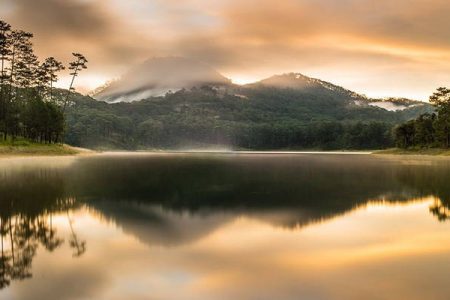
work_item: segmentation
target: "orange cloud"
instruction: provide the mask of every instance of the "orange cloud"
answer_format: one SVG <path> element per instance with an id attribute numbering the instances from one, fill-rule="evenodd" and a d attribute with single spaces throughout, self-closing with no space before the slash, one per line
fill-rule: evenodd
<path id="1" fill-rule="evenodd" d="M 405 96 L 424 99 L 438 86 L 450 84 L 450 20 L 448 16 L 450 2 L 443 0 L 375 0 L 287 0 L 283 1 L 267 0 L 188 0 L 183 2 L 171 0 L 130 0 L 125 2 L 117 0 L 44 0 L 39 2 L 31 0 L 8 0 L 7 20 L 37 33 L 37 45 L 41 54 L 50 55 L 68 53 L 76 49 L 91 57 L 91 77 L 115 77 L 132 64 L 156 55 L 161 56 L 171 55 L 186 56 L 209 63 L 226 75 L 237 78 L 261 78 L 277 73 L 296 71 L 319 77 L 372 96 Z"/>

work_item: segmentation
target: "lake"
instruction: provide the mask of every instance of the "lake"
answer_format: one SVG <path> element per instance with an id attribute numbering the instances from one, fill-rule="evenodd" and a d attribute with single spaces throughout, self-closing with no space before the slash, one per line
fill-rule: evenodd
<path id="1" fill-rule="evenodd" d="M 134 154 L 121 153 L 79 157 L 39 158 L 0 158 L 0 232 L 1 238 L 0 299 L 236 299 L 450 299 L 450 159 L 441 158 L 362 155 L 273 153 L 215 154 L 176 153 Z"/>

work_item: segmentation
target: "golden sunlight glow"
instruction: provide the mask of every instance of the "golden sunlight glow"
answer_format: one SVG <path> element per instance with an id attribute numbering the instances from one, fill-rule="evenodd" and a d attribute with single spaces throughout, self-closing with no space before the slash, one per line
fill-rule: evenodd
<path id="1" fill-rule="evenodd" d="M 260 79 L 258 79 L 253 77 L 237 76 L 230 76 L 232 83 L 239 85 L 244 85 L 256 82 Z"/>
<path id="2" fill-rule="evenodd" d="M 70 59 L 72 51 L 82 51 L 89 58 L 89 66 L 75 86 L 84 91 L 92 90 L 138 63 L 152 57 L 181 56 L 196 59 L 210 65 L 233 80 L 237 84 L 247 84 L 276 74 L 294 72 L 309 74 L 321 74 L 320 78 L 370 96 L 410 97 L 425 101 L 436 88 L 450 84 L 450 45 L 448 39 L 450 25 L 448 15 L 450 2 L 440 0 L 418 1 L 398 0 L 362 1 L 306 0 L 213 1 L 195 0 L 183 1 L 134 0 L 124 1 L 114 0 L 107 4 L 99 0 L 82 1 L 72 0 L 63 1 L 60 5 L 52 5 L 52 1 L 46 0 L 38 1 L 0 1 L 0 11 L 4 12 L 4 17 L 16 27 L 34 31 L 37 37 L 36 48 L 41 56 L 54 56 L 66 62 Z M 69 76 L 63 75 L 58 87 L 66 87 Z M 50 23 L 41 22 L 52 18 Z"/>
<path id="3" fill-rule="evenodd" d="M 164 227 L 146 231 L 145 240 L 139 238 L 142 225 L 129 218 L 127 223 L 107 221 L 96 210 L 85 208 L 70 213 L 74 229 L 79 237 L 86 240 L 88 251 L 80 259 L 74 260 L 69 247 L 64 247 L 53 254 L 43 253 L 37 257 L 34 266 L 35 274 L 45 274 L 45 280 L 56 280 L 78 274 L 83 274 L 97 286 L 91 295 L 95 299 L 145 298 L 150 289 L 156 298 L 175 298 L 181 294 L 197 299 L 210 299 L 219 296 L 230 299 L 257 298 L 262 296 L 261 283 L 264 282 L 264 298 L 307 298 L 312 296 L 307 291 L 314 291 L 314 296 L 332 295 L 339 299 L 360 299 L 368 285 L 372 288 L 377 287 L 383 295 L 394 297 L 401 295 L 411 299 L 425 299 L 426 291 L 422 289 L 409 289 L 415 281 L 414 272 L 404 272 L 403 268 L 392 267 L 398 264 L 411 264 L 422 270 L 427 270 L 428 265 L 438 266 L 445 262 L 450 250 L 448 235 L 449 224 L 440 224 L 428 213 L 428 206 L 435 202 L 435 198 L 428 198 L 406 205 L 379 204 L 373 203 L 327 221 L 295 229 L 281 228 L 273 225 L 261 215 L 237 217 L 202 235 L 197 240 L 182 242 L 177 246 L 168 247 L 158 243 L 160 235 L 165 234 Z M 40 275 L 33 281 L 28 281 L 19 288 L 21 293 L 45 293 Z M 53 216 L 55 226 L 60 234 L 71 236 L 66 213 Z M 421 280 L 432 282 L 448 275 L 447 268 L 435 269 Z M 359 282 L 362 277 L 365 284 L 353 284 L 348 288 L 349 283 Z M 59 268 L 54 270 L 54 259 L 58 260 Z M 60 292 L 57 287 L 52 286 L 52 293 Z M 19 291 L 14 284 L 12 293 Z M 193 217 L 186 214 L 186 221 Z M 187 226 L 184 230 L 195 230 Z"/>
<path id="4" fill-rule="evenodd" d="M 75 83 L 75 87 L 78 92 L 85 94 L 90 92 L 101 86 L 107 82 L 108 78 L 102 75 L 90 74 L 87 73 L 77 79 Z M 67 89 L 70 85 L 71 77 L 67 76 L 63 76 L 57 83 L 56 86 L 59 88 Z"/>

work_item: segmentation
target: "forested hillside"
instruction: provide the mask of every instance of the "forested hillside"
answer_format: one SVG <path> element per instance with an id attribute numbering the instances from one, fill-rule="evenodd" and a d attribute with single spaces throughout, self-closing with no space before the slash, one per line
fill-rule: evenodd
<path id="1" fill-rule="evenodd" d="M 159 97 L 153 97 L 140 101 L 110 104 L 79 95 L 73 98 L 76 103 L 68 109 L 66 142 L 74 145 L 95 148 L 130 149 L 145 149 L 154 148 L 173 149 L 204 148 L 217 146 L 238 149 L 377 149 L 393 146 L 392 127 L 396 124 L 433 110 L 430 105 L 416 102 L 402 110 L 392 111 L 369 105 L 373 100 L 336 86 L 320 81 L 308 78 L 297 78 L 299 74 L 287 74 L 282 78 L 277 78 L 277 85 L 271 81 L 245 86 L 236 86 L 220 87 L 208 85 L 199 88 L 185 89 Z M 294 86 L 284 83 L 295 79 L 300 86 Z"/>

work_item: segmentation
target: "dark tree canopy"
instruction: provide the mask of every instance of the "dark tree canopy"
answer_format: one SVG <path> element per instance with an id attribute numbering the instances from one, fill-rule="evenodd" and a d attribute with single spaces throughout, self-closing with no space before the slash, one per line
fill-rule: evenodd
<path id="1" fill-rule="evenodd" d="M 428 100 L 435 106 L 435 113 L 428 113 L 420 115 L 419 117 L 397 126 L 394 130 L 395 141 L 398 147 L 403 148 L 417 147 L 424 148 L 450 148 L 450 89 L 441 86 Z"/>
<path id="2" fill-rule="evenodd" d="M 13 30 L 9 24 L 1 20 L 0 21 L 0 135 L 4 139 L 22 137 L 38 142 L 53 143 L 61 141 L 64 130 L 64 109 L 65 103 L 61 96 L 55 97 L 53 84 L 58 80 L 58 73 L 66 68 L 61 63 L 53 57 L 46 58 L 42 64 L 34 53 L 32 39 L 34 34 L 20 30 Z M 76 61 L 70 64 L 70 68 L 74 77 L 78 74 L 80 70 L 85 69 L 87 61 L 82 54 L 76 54 Z M 70 89 L 74 86 L 72 81 Z"/>

